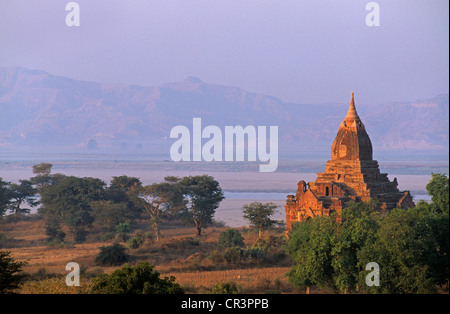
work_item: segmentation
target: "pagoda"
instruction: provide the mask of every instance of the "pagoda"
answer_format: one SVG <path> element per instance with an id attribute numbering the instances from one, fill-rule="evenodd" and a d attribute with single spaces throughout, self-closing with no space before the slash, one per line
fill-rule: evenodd
<path id="1" fill-rule="evenodd" d="M 376 199 L 382 211 L 386 211 L 395 208 L 409 208 L 414 206 L 411 194 L 407 191 L 399 191 L 397 179 L 390 181 L 386 173 L 380 173 L 378 162 L 373 159 L 373 151 L 371 141 L 364 125 L 357 113 L 354 100 L 354 95 L 352 92 L 349 109 L 346 116 L 342 122 L 332 145 L 331 154 L 331 160 L 328 161 L 324 172 L 318 173 L 315 181 L 307 183 L 302 180 L 298 182 L 298 188 L 295 195 L 288 195 L 285 207 L 286 211 L 286 226 L 288 232 L 294 222 L 302 221 L 317 216 L 328 216 L 334 212 L 338 212 L 338 216 L 349 200 L 366 202 L 372 199 Z"/>

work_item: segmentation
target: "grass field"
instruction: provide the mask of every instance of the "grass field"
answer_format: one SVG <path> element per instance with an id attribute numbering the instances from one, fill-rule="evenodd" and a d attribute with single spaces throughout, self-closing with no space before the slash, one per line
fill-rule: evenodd
<path id="1" fill-rule="evenodd" d="M 281 247 L 276 249 L 276 255 L 270 259 L 262 261 L 246 261 L 229 263 L 223 260 L 218 260 L 210 257 L 213 253 L 221 252 L 218 243 L 219 234 L 228 227 L 210 227 L 204 230 L 201 237 L 196 237 L 196 228 L 183 226 L 176 222 L 166 222 L 162 230 L 163 237 L 161 243 L 147 242 L 137 249 L 127 249 L 130 259 L 129 264 L 135 264 L 141 261 L 147 261 L 155 266 L 156 270 L 161 273 L 161 277 L 174 276 L 177 282 L 185 288 L 186 293 L 209 293 L 214 285 L 223 282 L 232 281 L 238 285 L 241 293 L 305 293 L 290 284 L 286 275 L 290 268 L 291 262 L 288 256 L 283 253 Z M 64 269 L 68 262 L 77 262 L 81 268 L 81 284 L 87 286 L 98 273 L 109 273 L 120 266 L 100 266 L 95 263 L 95 258 L 99 252 L 99 247 L 111 245 L 115 240 L 101 241 L 101 233 L 93 228 L 86 243 L 77 244 L 72 243 L 69 236 L 65 245 L 49 246 L 46 239 L 44 221 L 40 219 L 32 219 L 24 221 L 14 221 L 0 224 L 0 231 L 4 236 L 2 251 L 10 251 L 12 256 L 18 261 L 23 261 L 27 262 L 23 269 L 29 276 L 20 293 L 70 293 L 71 290 L 66 287 L 62 278 L 70 272 Z M 257 239 L 257 232 L 244 228 L 240 228 L 247 246 L 251 246 Z M 283 230 L 265 232 L 265 237 L 283 238 Z M 148 232 L 148 225 L 146 221 L 139 221 L 136 230 Z"/>

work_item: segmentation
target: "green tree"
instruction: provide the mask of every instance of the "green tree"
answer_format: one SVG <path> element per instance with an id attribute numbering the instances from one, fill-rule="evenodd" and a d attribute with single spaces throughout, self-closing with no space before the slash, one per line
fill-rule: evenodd
<path id="1" fill-rule="evenodd" d="M 271 218 L 275 211 L 279 206 L 272 202 L 266 203 L 257 202 L 253 202 L 245 205 L 242 208 L 244 218 L 249 221 L 250 225 L 258 230 L 258 234 L 260 239 L 262 236 L 262 232 L 267 229 L 271 228 L 278 222 Z"/>
<path id="2" fill-rule="evenodd" d="M 125 203 L 128 208 L 127 214 L 124 216 L 124 220 L 127 221 L 131 219 L 135 219 L 140 217 L 141 213 L 141 206 L 139 198 L 139 195 L 142 184 L 139 178 L 122 175 L 123 176 L 113 177 L 110 186 L 106 191 L 106 199 L 113 203 L 118 204 Z"/>
<path id="3" fill-rule="evenodd" d="M 128 206 L 126 202 L 122 202 L 116 203 L 110 200 L 100 200 L 98 201 L 94 201 L 90 204 L 93 210 L 93 214 L 95 218 L 95 224 L 101 226 L 106 232 L 110 232 L 114 231 L 115 226 L 121 223 L 133 221 L 134 215 L 130 211 Z"/>
<path id="4" fill-rule="evenodd" d="M 22 268 L 27 262 L 17 262 L 14 258 L 10 256 L 10 252 L 0 251 L 0 294 L 13 293 L 15 289 L 17 289 L 19 285 L 23 280 Z"/>
<path id="5" fill-rule="evenodd" d="M 433 205 L 438 212 L 449 214 L 449 178 L 444 174 L 432 173 L 432 178 L 427 185 L 426 188 L 431 198 Z"/>
<path id="6" fill-rule="evenodd" d="M 36 207 L 39 203 L 37 200 L 37 189 L 33 187 L 31 180 L 19 180 L 20 184 L 10 184 L 10 200 L 11 200 L 9 208 L 11 213 L 17 216 L 24 213 L 30 213 L 30 209 L 20 207 L 25 203 L 32 207 Z"/>
<path id="7" fill-rule="evenodd" d="M 96 257 L 95 262 L 100 265 L 107 265 L 109 266 L 120 265 L 127 262 L 130 256 L 126 252 L 126 248 L 122 245 L 118 243 L 114 243 L 113 245 L 107 246 L 103 246 L 99 248 L 100 251 Z"/>
<path id="8" fill-rule="evenodd" d="M 431 293 L 435 292 L 436 279 L 433 275 L 430 263 L 436 256 L 436 242 L 430 225 L 428 219 L 415 209 L 411 209 L 406 211 L 402 209 L 395 209 L 388 214 L 382 217 L 376 235 L 376 240 L 362 248 L 358 255 L 360 270 L 369 262 L 375 262 L 379 264 L 380 270 L 380 285 L 369 287 L 365 286 L 365 277 L 368 273 L 361 270 L 360 279 L 360 287 L 370 293 L 387 293 L 391 294 L 406 293 Z"/>
<path id="9" fill-rule="evenodd" d="M 86 236 L 86 232 L 85 228 L 89 226 L 93 223 L 94 219 L 92 206 L 92 202 L 104 199 L 104 188 L 106 184 L 101 179 L 91 178 L 80 178 L 72 176 L 68 177 L 63 177 L 57 184 L 49 185 L 41 190 L 41 201 L 42 205 L 38 212 L 46 219 L 47 226 L 54 226 L 58 227 L 61 222 L 69 226 L 71 232 L 74 236 L 75 242 L 83 242 Z"/>
<path id="10" fill-rule="evenodd" d="M 175 282 L 175 277 L 169 277 L 160 278 L 159 272 L 155 271 L 153 265 L 151 265 L 147 262 L 142 262 L 134 266 L 130 266 L 126 264 L 121 268 L 117 269 L 110 274 L 99 274 L 94 280 L 92 288 L 92 293 L 107 294 L 180 294 L 184 293 L 184 289 L 180 285 Z"/>
<path id="11" fill-rule="evenodd" d="M 35 176 L 30 179 L 30 180 L 34 186 L 35 185 L 38 189 L 43 186 L 48 185 L 52 183 L 52 178 L 51 171 L 53 166 L 52 164 L 43 162 L 32 167 L 33 174 L 35 174 Z"/>
<path id="12" fill-rule="evenodd" d="M 296 263 L 288 273 L 289 280 L 295 285 L 307 289 L 308 294 L 311 285 L 316 285 L 323 289 L 330 288 L 335 289 L 333 277 L 334 272 L 332 262 L 332 254 L 333 246 L 336 242 L 336 221 L 334 217 L 319 216 L 296 223 L 290 231 L 287 246 L 287 251 Z"/>
<path id="13" fill-rule="evenodd" d="M 10 195 L 9 182 L 5 182 L 0 176 L 0 218 L 4 216 L 10 203 Z"/>
<path id="14" fill-rule="evenodd" d="M 161 238 L 161 216 L 167 211 L 174 208 L 174 206 L 180 202 L 180 195 L 178 187 L 178 180 L 172 180 L 171 177 L 166 177 L 164 182 L 156 183 L 142 187 L 139 192 L 139 198 L 144 209 L 145 215 L 149 217 L 151 225 L 155 234 L 155 238 L 156 242 L 159 242 Z"/>
<path id="15" fill-rule="evenodd" d="M 341 223 L 335 225 L 336 229 L 336 234 L 333 240 L 333 247 L 331 252 L 333 272 L 333 284 L 337 291 L 348 293 L 356 291 L 358 287 L 359 268 L 358 267 L 358 252 L 368 244 L 374 242 L 378 226 L 378 222 L 380 218 L 380 210 L 376 201 L 372 200 L 368 202 L 356 202 L 352 201 L 348 203 L 341 213 Z"/>
<path id="16" fill-rule="evenodd" d="M 214 294 L 238 294 L 242 291 L 239 285 L 232 281 L 227 281 L 225 282 L 221 282 L 212 287 L 211 293 Z"/>
<path id="17" fill-rule="evenodd" d="M 220 234 L 219 236 L 219 240 L 218 241 L 220 246 L 224 248 L 233 247 L 242 247 L 246 244 L 244 244 L 244 239 L 241 234 L 237 229 L 228 229 Z"/>
<path id="18" fill-rule="evenodd" d="M 184 211 L 184 217 L 189 221 L 193 222 L 196 227 L 198 236 L 201 236 L 202 228 L 206 227 L 211 224 L 216 210 L 219 206 L 220 203 L 224 198 L 223 192 L 219 184 L 212 176 L 204 175 L 200 176 L 194 176 L 184 177 L 179 183 L 180 191 L 186 198 L 187 202 Z"/>
<path id="19" fill-rule="evenodd" d="M 299 286 L 307 288 L 312 285 L 316 285 L 323 289 L 330 289 L 334 291 L 346 293 L 353 292 L 357 289 L 361 265 L 358 264 L 358 252 L 363 248 L 374 241 L 379 219 L 379 209 L 375 201 L 365 202 L 349 202 L 342 211 L 338 221 L 337 213 L 327 217 L 322 216 L 298 223 L 293 229 L 289 235 L 287 251 L 297 263 L 289 273 L 290 281 Z"/>

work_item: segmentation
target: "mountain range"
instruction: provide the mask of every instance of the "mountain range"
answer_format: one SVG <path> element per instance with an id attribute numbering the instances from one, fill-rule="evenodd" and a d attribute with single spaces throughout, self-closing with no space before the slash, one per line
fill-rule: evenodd
<path id="1" fill-rule="evenodd" d="M 173 126 L 182 125 L 192 128 L 192 119 L 200 116 L 203 125 L 216 125 L 222 128 L 227 125 L 278 126 L 280 158 L 319 153 L 329 154 L 331 146 L 339 126 L 347 112 L 349 99 L 326 104 L 315 104 L 287 103 L 275 97 L 246 91 L 236 87 L 207 83 L 195 77 L 157 87 L 130 85 L 117 85 L 113 86 L 56 76 L 40 70 L 32 70 L 21 67 L 0 67 L 0 150 L 7 151 L 29 150 L 34 151 L 99 152 L 106 151 L 158 153 L 168 157 L 170 146 L 175 140 L 168 137 Z M 375 153 L 399 156 L 406 159 L 416 156 L 437 156 L 448 160 L 449 138 L 449 94 L 441 94 L 426 99 L 359 106 L 356 99 L 356 107 L 372 141 Z"/>

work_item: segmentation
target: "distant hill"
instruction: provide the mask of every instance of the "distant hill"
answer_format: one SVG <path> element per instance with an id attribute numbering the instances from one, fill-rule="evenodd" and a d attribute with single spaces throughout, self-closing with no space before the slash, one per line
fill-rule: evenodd
<path id="1" fill-rule="evenodd" d="M 194 77 L 189 77 L 182 81 L 155 87 L 130 85 L 110 86 L 51 75 L 45 72 L 18 67 L 0 68 L 0 150 L 61 150 L 74 152 L 115 150 L 125 152 L 169 153 L 168 148 L 174 140 L 169 138 L 171 127 L 178 125 L 192 126 L 192 117 L 201 117 L 203 126 L 213 124 L 222 128 L 226 125 L 265 125 L 279 125 L 280 158 L 318 152 L 329 155 L 331 145 L 340 124 L 347 112 L 349 99 L 329 104 L 316 105 L 285 103 L 276 97 L 248 92 L 235 87 L 211 84 Z M 448 157 L 449 141 L 449 95 L 445 94 L 424 100 L 396 102 L 366 106 L 358 105 L 356 90 L 356 106 L 372 140 L 375 155 L 384 153 L 408 156 L 426 154 Z"/>

